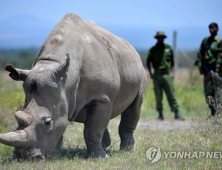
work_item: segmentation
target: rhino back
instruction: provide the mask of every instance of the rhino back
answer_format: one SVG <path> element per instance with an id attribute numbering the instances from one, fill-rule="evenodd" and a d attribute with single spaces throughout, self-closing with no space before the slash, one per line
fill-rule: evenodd
<path id="1" fill-rule="evenodd" d="M 83 109 L 86 104 L 93 100 L 103 100 L 103 98 L 108 98 L 113 104 L 113 116 L 114 116 L 120 113 L 133 101 L 139 90 L 144 72 L 140 57 L 133 47 L 123 39 L 116 36 L 104 29 L 89 21 L 84 21 L 76 15 L 72 14 L 67 14 L 55 27 L 46 40 L 36 57 L 34 65 L 41 60 L 46 60 L 61 63 L 65 60 L 67 52 L 70 57 L 70 66 L 68 71 L 66 85 L 68 102 L 70 102 L 70 112 L 75 112 L 74 116 Z"/>
<path id="2" fill-rule="evenodd" d="M 139 90 L 142 79 L 145 72 L 139 55 L 133 47 L 129 43 L 106 30 L 102 28 L 91 22 L 84 21 L 85 27 L 85 34 L 83 42 L 84 46 L 88 50 L 84 50 L 82 57 L 81 78 L 81 83 L 82 81 L 80 92 L 88 91 L 84 98 L 85 104 L 96 98 L 100 98 L 102 96 L 109 97 L 113 104 L 113 111 L 112 118 L 124 111 L 132 102 L 137 94 Z M 83 101 L 82 98 L 77 101 Z"/>

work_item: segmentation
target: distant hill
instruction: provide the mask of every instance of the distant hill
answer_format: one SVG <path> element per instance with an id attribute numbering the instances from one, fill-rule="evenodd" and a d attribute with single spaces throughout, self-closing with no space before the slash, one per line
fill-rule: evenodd
<path id="1" fill-rule="evenodd" d="M 19 47 L 26 48 L 32 46 L 40 46 L 44 41 L 54 26 L 53 23 L 36 18 L 31 16 L 23 15 L 19 15 L 7 19 L 1 20 L 0 35 L 0 48 L 21 48 Z"/>

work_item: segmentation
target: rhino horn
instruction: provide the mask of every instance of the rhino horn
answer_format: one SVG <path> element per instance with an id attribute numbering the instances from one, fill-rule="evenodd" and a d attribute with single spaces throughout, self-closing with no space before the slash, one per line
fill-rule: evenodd
<path id="1" fill-rule="evenodd" d="M 29 113 L 27 113 L 22 111 L 18 111 L 15 113 L 15 117 L 19 125 L 23 125 L 27 126 L 27 125 L 31 124 L 31 123 L 33 120 L 33 118 L 31 114 Z"/>
<path id="2" fill-rule="evenodd" d="M 26 145 L 27 141 L 27 135 L 26 131 L 22 130 L 18 130 L 20 131 L 11 132 L 3 134 L 0 134 L 0 143 L 5 144 L 10 146 L 19 147 L 24 147 Z"/>

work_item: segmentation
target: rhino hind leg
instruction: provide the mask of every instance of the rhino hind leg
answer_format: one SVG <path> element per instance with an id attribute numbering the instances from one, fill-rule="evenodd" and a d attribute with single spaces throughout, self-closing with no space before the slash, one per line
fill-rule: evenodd
<path id="1" fill-rule="evenodd" d="M 106 149 L 106 148 L 110 146 L 111 142 L 110 134 L 109 133 L 108 129 L 106 129 L 103 135 L 102 142 L 102 146 L 105 151 Z"/>
<path id="2" fill-rule="evenodd" d="M 102 145 L 104 131 L 106 135 L 109 133 L 105 132 L 109 122 L 109 120 L 111 113 L 111 105 L 105 102 L 94 102 L 88 106 L 87 111 L 87 119 L 84 125 L 85 125 L 84 130 L 84 137 L 87 148 L 87 158 L 90 157 L 107 157 L 107 156 Z M 105 136 L 104 141 L 105 143 L 105 139 L 108 139 Z M 107 142 L 106 145 L 108 144 Z"/>
<path id="3" fill-rule="evenodd" d="M 121 142 L 120 145 L 120 150 L 134 150 L 134 146 L 135 142 L 133 135 L 133 133 L 136 128 L 137 124 L 139 120 L 140 114 L 140 110 L 143 98 L 138 94 L 132 103 L 121 115 L 121 119 L 119 127 L 119 133 Z"/>

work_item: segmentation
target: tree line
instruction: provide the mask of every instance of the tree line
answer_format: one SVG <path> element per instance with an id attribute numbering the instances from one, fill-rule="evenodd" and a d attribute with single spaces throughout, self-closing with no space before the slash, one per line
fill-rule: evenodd
<path id="1" fill-rule="evenodd" d="M 32 63 L 38 50 L 37 48 L 28 48 L 26 49 L 0 49 L 0 70 L 3 70 L 7 64 L 11 64 L 18 68 L 26 69 L 30 69 L 32 65 Z"/>
<path id="2" fill-rule="evenodd" d="M 11 64 L 18 68 L 26 69 L 30 69 L 34 60 L 35 57 L 38 51 L 38 48 L 27 48 L 25 49 L 0 49 L 0 70 L 4 70 L 6 64 Z M 195 51 L 181 51 L 177 53 L 176 57 L 178 57 L 178 67 L 181 68 L 188 68 L 193 67 L 194 59 L 195 61 L 197 51 L 193 50 Z M 137 50 L 141 57 L 143 63 L 145 67 L 146 65 L 147 51 L 143 50 Z"/>

